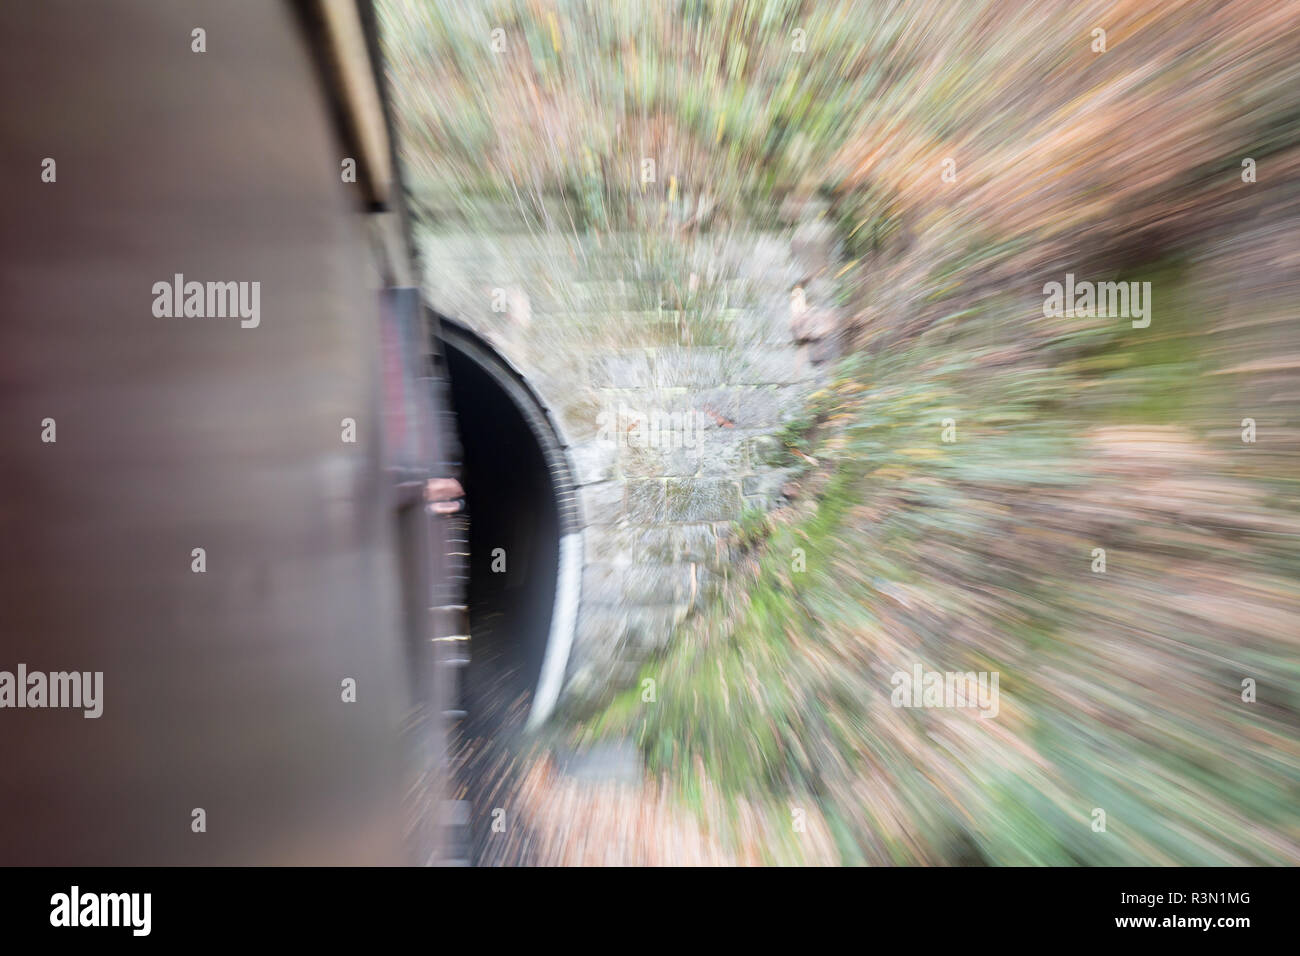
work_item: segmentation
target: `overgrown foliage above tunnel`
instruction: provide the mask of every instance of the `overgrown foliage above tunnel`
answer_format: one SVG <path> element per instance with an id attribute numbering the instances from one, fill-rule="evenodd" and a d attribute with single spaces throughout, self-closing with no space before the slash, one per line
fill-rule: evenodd
<path id="1" fill-rule="evenodd" d="M 533 230 L 564 233 L 641 232 L 692 247 L 711 231 L 781 229 L 815 206 L 832 238 L 808 281 L 850 348 L 833 381 L 785 435 L 789 464 L 805 470 L 793 504 L 772 516 L 754 515 L 738 530 L 743 558 L 715 604 L 642 671 L 640 685 L 579 726 L 577 736 L 632 735 L 655 775 L 653 802 L 694 808 L 706 833 L 734 859 L 753 862 L 1201 864 L 1298 863 L 1300 541 L 1300 335 L 1295 240 L 1300 219 L 1300 25 L 1285 2 L 861 2 L 507 3 L 488 5 L 387 2 L 391 60 L 415 201 L 425 217 L 477 221 L 482 200 L 505 200 Z M 919 664 L 930 670 L 1001 674 L 1000 713 L 895 707 L 890 678 Z M 1147 317 L 1048 305 L 1048 287 L 1078 281 L 1145 287 Z"/>

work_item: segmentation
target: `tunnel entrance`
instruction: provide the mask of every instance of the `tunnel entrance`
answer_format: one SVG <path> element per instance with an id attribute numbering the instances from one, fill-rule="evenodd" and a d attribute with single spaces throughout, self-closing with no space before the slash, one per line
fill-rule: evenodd
<path id="1" fill-rule="evenodd" d="M 542 404 L 520 376 L 483 339 L 443 318 L 440 335 L 462 450 L 462 477 L 469 528 L 466 594 L 470 629 L 469 660 L 461 679 L 461 707 L 466 713 L 462 730 L 466 738 L 487 738 L 546 718 L 558 695 L 574 627 L 580 570 L 575 564 L 576 519 L 568 461 Z"/>

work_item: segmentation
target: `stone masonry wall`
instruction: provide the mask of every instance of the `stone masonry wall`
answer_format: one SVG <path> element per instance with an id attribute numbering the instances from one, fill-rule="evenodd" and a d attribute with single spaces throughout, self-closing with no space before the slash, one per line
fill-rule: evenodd
<path id="1" fill-rule="evenodd" d="M 817 227 L 791 235 L 691 236 L 671 240 L 644 236 L 539 237 L 522 232 L 419 231 L 426 298 L 436 310 L 480 334 L 523 375 L 547 407 L 574 468 L 584 529 L 584 564 L 577 629 L 568 664 L 565 695 L 571 703 L 590 700 L 632 679 L 647 654 L 664 644 L 684 617 L 707 600 L 728 562 L 727 532 L 747 508 L 770 509 L 793 473 L 777 436 L 826 374 L 825 359 L 833 355 L 834 324 L 809 294 L 826 286 L 827 250 Z"/>

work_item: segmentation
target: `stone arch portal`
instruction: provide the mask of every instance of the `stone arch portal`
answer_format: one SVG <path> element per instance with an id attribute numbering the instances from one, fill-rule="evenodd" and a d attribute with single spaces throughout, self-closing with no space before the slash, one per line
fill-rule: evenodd
<path id="1" fill-rule="evenodd" d="M 572 466 L 547 407 L 516 369 L 482 337 L 443 316 L 435 325 L 446 363 L 451 404 L 456 414 L 462 452 L 462 476 L 469 522 L 466 597 L 470 622 L 470 661 L 461 684 L 468 717 L 480 733 L 489 733 L 520 712 L 519 702 L 527 700 L 527 727 L 537 726 L 551 714 L 560 695 L 577 624 L 583 561 L 582 535 Z"/>

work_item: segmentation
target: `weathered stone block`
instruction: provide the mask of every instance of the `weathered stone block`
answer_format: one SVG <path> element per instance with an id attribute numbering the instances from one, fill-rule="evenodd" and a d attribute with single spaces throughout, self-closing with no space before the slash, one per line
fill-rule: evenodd
<path id="1" fill-rule="evenodd" d="M 584 605 L 579 616 L 575 639 L 578 643 L 584 645 L 595 642 L 603 646 L 614 646 L 623 638 L 626 628 L 627 612 L 616 606 Z"/>
<path id="2" fill-rule="evenodd" d="M 675 522 L 700 522 L 718 520 L 735 520 L 741 512 L 740 491 L 738 482 L 721 479 L 690 478 L 686 479 L 668 479 L 666 483 L 666 519 Z"/>
<path id="3" fill-rule="evenodd" d="M 675 543 L 669 527 L 650 527 L 592 526 L 585 531 L 585 559 L 589 564 L 624 565 L 641 562 L 657 564 L 672 564 L 676 559 Z"/>
<path id="4" fill-rule="evenodd" d="M 792 346 L 750 346 L 736 352 L 732 367 L 729 372 L 729 382 L 736 385 L 752 385 L 757 386 L 796 383 L 810 378 L 812 374 L 811 368 L 798 349 Z"/>
<path id="5" fill-rule="evenodd" d="M 775 387 L 764 386 L 739 389 L 734 420 L 737 426 L 743 428 L 766 428 L 778 425 L 781 419 L 783 394 Z"/>
<path id="6" fill-rule="evenodd" d="M 582 587 L 582 601 L 589 604 L 633 607 L 654 604 L 668 604 L 689 600 L 691 591 L 689 567 L 639 562 L 618 565 L 590 564 L 584 569 Z"/>
<path id="7" fill-rule="evenodd" d="M 742 490 L 745 497 L 758 496 L 767 502 L 768 506 L 782 496 L 782 488 L 798 470 L 792 468 L 769 471 L 759 475 L 742 478 Z"/>
<path id="8" fill-rule="evenodd" d="M 724 387 L 697 390 L 690 393 L 692 407 L 705 415 L 705 429 L 718 428 L 732 428 L 736 426 L 738 397 L 736 390 Z"/>
<path id="9" fill-rule="evenodd" d="M 673 529 L 672 544 L 674 559 L 678 561 L 696 562 L 711 564 L 720 559 L 719 540 L 712 526 L 708 524 L 681 525 Z"/>
<path id="10" fill-rule="evenodd" d="M 615 467 L 617 459 L 617 447 L 613 441 L 604 441 L 597 440 L 582 443 L 571 448 L 570 452 L 577 483 L 583 485 L 612 480 L 615 475 Z"/>
<path id="11" fill-rule="evenodd" d="M 716 386 L 724 383 L 723 364 L 724 359 L 723 350 L 716 348 L 688 348 L 684 349 L 663 349 L 657 355 L 655 364 L 656 380 L 660 387 L 701 387 Z"/>
<path id="12" fill-rule="evenodd" d="M 629 478 L 663 477 L 666 472 L 666 462 L 664 452 L 657 448 L 621 446 L 618 450 L 618 465 L 621 472 Z"/>
<path id="13" fill-rule="evenodd" d="M 791 257 L 806 277 L 824 274 L 830 269 L 830 265 L 837 257 L 836 251 L 837 239 L 833 225 L 824 217 L 803 222 L 796 230 L 791 242 Z"/>
<path id="14" fill-rule="evenodd" d="M 750 439 L 744 434 L 732 429 L 724 429 L 710 432 L 703 442 L 698 454 L 698 475 L 702 477 L 727 477 L 736 478 L 751 472 L 752 464 L 749 449 Z"/>
<path id="15" fill-rule="evenodd" d="M 644 607 L 634 609 L 628 612 L 626 635 L 625 639 L 628 646 L 624 653 L 629 654 L 644 653 L 660 649 L 666 645 L 683 616 L 683 612 L 673 607 Z M 647 672 L 648 676 L 653 677 L 653 673 Z"/>
<path id="16" fill-rule="evenodd" d="M 610 525 L 617 521 L 624 512 L 626 490 L 624 481 L 615 480 L 585 486 L 580 490 L 579 497 L 584 525 Z"/>
<path id="17" fill-rule="evenodd" d="M 626 516 L 630 523 L 637 524 L 658 524 L 665 520 L 667 511 L 665 481 L 660 479 L 627 480 L 627 497 Z"/>
<path id="18" fill-rule="evenodd" d="M 649 352 L 642 350 L 630 350 L 595 357 L 591 361 L 588 374 L 591 384 L 599 387 L 614 388 L 645 388 L 654 385 L 654 372 Z"/>

